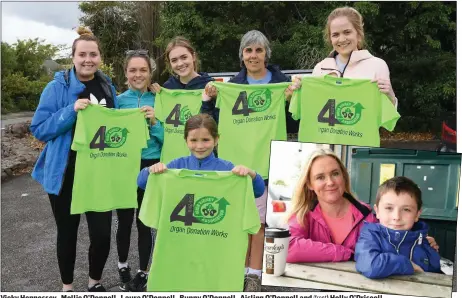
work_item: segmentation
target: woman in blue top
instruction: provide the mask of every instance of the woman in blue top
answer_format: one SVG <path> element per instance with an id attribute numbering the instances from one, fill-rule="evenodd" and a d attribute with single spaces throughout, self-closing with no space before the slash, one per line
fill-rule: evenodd
<path id="1" fill-rule="evenodd" d="M 140 170 L 155 163 L 159 162 L 163 141 L 164 132 L 161 122 L 155 120 L 154 109 L 155 95 L 147 89 L 151 82 L 152 67 L 151 66 L 151 60 L 146 50 L 128 50 L 124 65 L 125 73 L 129 89 L 117 97 L 120 109 L 133 108 L 140 108 L 146 113 L 147 125 L 149 126 L 150 138 L 147 143 L 148 147 L 143 149 Z M 134 209 L 117 209 L 118 220 L 117 233 L 118 264 L 120 283 L 119 288 L 123 291 L 143 291 L 146 286 L 149 260 L 153 247 L 153 239 L 152 230 L 141 222 L 138 217 L 144 194 L 144 189 L 138 189 L 137 194 L 138 206 L 137 210 L 136 223 L 138 234 L 139 270 L 133 279 L 130 273 L 130 268 L 127 261 L 128 257 L 134 213 Z"/>
<path id="2" fill-rule="evenodd" d="M 213 152 L 214 147 L 217 146 L 219 138 L 217 124 L 210 115 L 204 114 L 200 114 L 192 117 L 185 123 L 184 137 L 191 154 L 190 156 L 179 158 L 172 161 L 168 164 L 158 163 L 150 167 L 143 168 L 138 177 L 138 186 L 145 190 L 149 173 L 161 173 L 165 171 L 169 168 L 174 169 L 204 170 L 219 171 L 232 171 L 234 174 L 242 176 L 248 175 L 252 178 L 254 194 L 256 198 L 260 197 L 263 193 L 265 188 L 263 178 L 254 171 L 242 165 L 235 166 L 230 162 L 217 158 Z"/>
<path id="3" fill-rule="evenodd" d="M 48 194 L 57 227 L 57 255 L 59 268 L 64 291 L 73 291 L 73 282 L 78 229 L 80 220 L 80 214 L 71 215 L 70 211 L 76 159 L 76 152 L 71 150 L 78 110 L 84 110 L 89 104 L 98 104 L 110 108 L 118 108 L 118 103 L 115 90 L 110 79 L 98 69 L 101 63 L 101 52 L 98 40 L 88 29 L 79 27 L 77 33 L 81 36 L 73 41 L 72 49 L 73 69 L 57 72 L 53 80 L 46 86 L 41 95 L 39 103 L 32 120 L 30 129 L 34 137 L 46 144 L 37 161 L 31 176 L 40 183 Z M 110 250 L 112 211 L 107 212 L 89 212 L 85 213 L 89 230 L 90 244 L 88 256 L 89 260 L 89 274 L 88 291 L 106 291 L 100 283 L 101 276 Z"/>
<path id="4" fill-rule="evenodd" d="M 181 36 L 177 36 L 170 41 L 166 48 L 165 54 L 166 66 L 172 75 L 169 78 L 163 85 L 164 88 L 171 89 L 185 89 L 189 90 L 204 89 L 208 82 L 215 80 L 204 72 L 198 72 L 198 67 L 199 61 L 198 54 L 192 46 L 190 41 Z M 160 84 L 156 83 L 150 87 L 153 92 L 161 92 Z"/>

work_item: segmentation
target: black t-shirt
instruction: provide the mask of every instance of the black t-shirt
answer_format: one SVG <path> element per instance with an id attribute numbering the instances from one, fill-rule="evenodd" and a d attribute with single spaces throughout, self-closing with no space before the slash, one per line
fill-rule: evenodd
<path id="1" fill-rule="evenodd" d="M 91 80 L 82 82 L 86 87 L 80 94 L 78 98 L 88 98 L 92 104 L 98 104 L 103 106 L 107 108 L 114 108 L 114 101 L 112 96 L 106 96 L 100 82 L 96 76 Z M 76 156 L 76 152 L 71 149 L 68 164 L 68 168 L 73 170 L 75 167 Z M 72 130 L 72 140 L 75 132 L 76 125 L 75 123 Z"/>
<path id="2" fill-rule="evenodd" d="M 85 86 L 86 87 L 84 91 L 79 95 L 79 99 L 82 98 L 86 98 L 90 99 L 91 103 L 94 104 L 99 104 L 108 108 L 114 108 L 114 102 L 112 96 L 106 96 L 101 85 L 101 84 L 96 76 L 91 80 L 82 82 Z M 108 98 L 105 97 L 110 97 Z"/>

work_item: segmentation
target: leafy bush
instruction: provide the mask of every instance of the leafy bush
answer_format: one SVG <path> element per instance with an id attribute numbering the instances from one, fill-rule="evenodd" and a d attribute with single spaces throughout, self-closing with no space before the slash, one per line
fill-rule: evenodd
<path id="1" fill-rule="evenodd" d="M 49 44 L 44 44 L 42 40 L 37 39 L 19 40 L 11 45 L 4 42 L 1 43 L 1 49 L 2 53 L 1 58 L 2 65 L 1 70 L 1 77 L 2 81 L 1 92 L 1 101 L 2 105 L 1 110 L 1 114 L 26 110 L 34 111 L 38 104 L 41 92 L 51 78 L 43 66 L 44 61 L 53 57 L 59 51 L 59 47 Z"/>
<path id="2" fill-rule="evenodd" d="M 2 110 L 2 114 L 20 111 L 33 111 L 38 104 L 41 92 L 49 81 L 49 76 L 43 76 L 35 81 L 31 81 L 19 73 L 12 73 L 14 74 L 6 75 L 2 80 L 2 86 L 1 88 L 2 92 L 1 96 Z"/>

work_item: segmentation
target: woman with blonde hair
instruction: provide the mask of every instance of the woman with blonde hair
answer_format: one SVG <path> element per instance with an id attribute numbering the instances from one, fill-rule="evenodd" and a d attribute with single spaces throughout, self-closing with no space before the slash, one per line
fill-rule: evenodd
<path id="1" fill-rule="evenodd" d="M 355 246 L 359 238 L 360 230 L 365 222 L 378 222 L 368 205 L 355 198 L 351 190 L 349 175 L 341 160 L 329 149 L 317 149 L 311 155 L 302 173 L 292 199 L 292 209 L 289 216 L 289 230 L 291 234 L 288 251 L 287 262 L 292 263 L 315 262 L 335 262 L 353 260 L 354 256 Z M 430 246 L 438 250 L 438 245 L 433 237 L 427 236 Z"/>
<path id="2" fill-rule="evenodd" d="M 313 76 L 318 76 L 331 75 L 339 77 L 363 79 L 370 79 L 378 85 L 380 92 L 384 93 L 396 107 L 398 103 L 390 81 L 390 73 L 386 61 L 372 55 L 365 47 L 365 39 L 363 19 L 360 13 L 355 9 L 351 7 L 340 7 L 332 11 L 328 16 L 324 32 L 324 37 L 327 44 L 333 48 L 329 56 L 317 64 L 313 71 Z"/>
<path id="3" fill-rule="evenodd" d="M 356 199 L 352 194 L 349 175 L 341 160 L 330 149 L 317 149 L 311 156 L 306 165 L 292 199 L 293 205 L 289 220 L 289 228 L 291 235 L 288 252 L 287 262 L 291 263 L 304 262 L 328 262 L 347 261 L 353 258 L 356 243 L 358 239 L 360 230 L 364 222 L 377 222 L 369 206 Z"/>

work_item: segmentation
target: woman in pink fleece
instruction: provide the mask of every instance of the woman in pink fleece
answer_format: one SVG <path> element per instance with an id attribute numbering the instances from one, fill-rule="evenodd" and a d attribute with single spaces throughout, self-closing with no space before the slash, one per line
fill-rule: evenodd
<path id="1" fill-rule="evenodd" d="M 377 222 L 369 206 L 355 199 L 351 193 L 350 180 L 348 173 L 344 165 L 332 151 L 327 149 L 317 149 L 311 156 L 296 188 L 292 199 L 293 205 L 289 221 L 289 228 L 291 236 L 289 244 L 287 262 L 291 263 L 308 262 L 330 262 L 347 261 L 353 258 L 356 243 L 358 239 L 360 230 L 364 222 Z"/>
<path id="2" fill-rule="evenodd" d="M 378 222 L 368 205 L 359 201 L 352 195 L 349 174 L 340 159 L 329 149 L 317 149 L 312 154 L 306 165 L 292 199 L 292 209 L 290 213 L 289 222 L 290 239 L 287 259 L 287 263 L 320 262 L 335 262 L 353 260 L 356 242 L 358 241 L 361 228 L 365 222 Z M 438 251 L 439 247 L 433 237 L 427 236 L 430 246 Z"/>
<path id="3" fill-rule="evenodd" d="M 329 56 L 317 64 L 312 72 L 314 76 L 334 75 L 340 77 L 364 79 L 370 79 L 377 84 L 381 92 L 387 95 L 387 96 L 396 107 L 398 102 L 391 85 L 389 69 L 385 61 L 370 54 L 368 50 L 364 49 L 364 36 L 363 19 L 360 13 L 352 7 L 342 7 L 332 11 L 328 17 L 325 29 L 325 40 L 328 45 L 332 45 L 333 49 Z"/>

